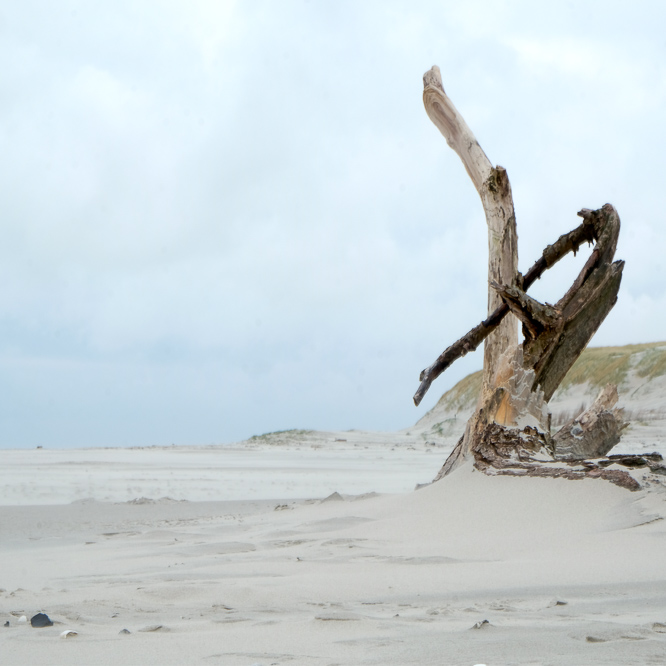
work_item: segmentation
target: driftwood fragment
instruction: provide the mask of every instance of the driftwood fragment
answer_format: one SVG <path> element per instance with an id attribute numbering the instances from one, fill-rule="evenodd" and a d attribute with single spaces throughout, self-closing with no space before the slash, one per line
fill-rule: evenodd
<path id="1" fill-rule="evenodd" d="M 448 144 L 460 157 L 480 197 L 487 222 L 489 250 L 488 267 L 488 278 L 500 284 L 510 285 L 515 283 L 518 275 L 518 259 L 516 221 L 510 183 L 505 169 L 501 166 L 493 167 L 471 130 L 444 91 L 439 67 L 435 66 L 424 74 L 423 104 L 429 117 L 445 138 Z M 484 385 L 490 385 L 492 373 L 485 369 L 491 369 L 505 350 L 518 344 L 518 333 L 515 321 L 510 318 L 501 319 L 484 335 L 487 339 L 484 349 Z M 490 288 L 488 294 L 488 314 L 492 314 L 503 303 L 498 295 Z"/>
<path id="2" fill-rule="evenodd" d="M 570 478 L 603 478 L 634 491 L 640 484 L 621 466 L 665 469 L 658 460 L 630 457 L 603 458 L 619 440 L 624 424 L 619 410 L 613 408 L 617 400 L 617 387 L 607 386 L 588 410 L 564 426 L 552 437 L 547 403 L 617 300 L 624 262 L 614 260 L 620 226 L 619 215 L 609 203 L 598 210 L 581 209 L 582 224 L 547 247 L 524 277 L 517 270 L 517 240 L 515 216 L 508 175 L 502 167 L 493 167 L 465 122 L 444 91 L 438 67 L 434 67 L 424 75 L 424 104 L 428 115 L 460 157 L 482 201 L 489 232 L 489 275 L 488 318 L 443 352 L 431 366 L 422 371 L 414 402 L 418 405 L 434 380 L 453 362 L 485 341 L 483 385 L 476 411 L 467 423 L 465 432 L 436 478 L 446 475 L 465 459 L 472 458 L 476 467 L 488 474 Z M 593 251 L 573 284 L 555 305 L 541 303 L 526 293 L 535 280 L 570 251 L 576 253 L 583 242 L 594 243 Z M 524 341 L 518 345 L 516 319 L 522 323 Z"/>
<path id="3" fill-rule="evenodd" d="M 618 399 L 617 387 L 609 383 L 600 393 L 592 405 L 583 413 L 562 426 L 553 438 L 554 449 L 553 454 L 556 459 L 565 460 L 577 460 L 603 457 L 620 441 L 621 432 L 627 424 L 622 420 L 622 409 L 613 409 Z"/>
<path id="4" fill-rule="evenodd" d="M 593 461 L 585 461 L 587 464 L 563 463 L 548 458 L 550 447 L 547 435 L 532 428 L 521 430 L 518 438 L 515 431 L 496 424 L 489 424 L 481 433 L 474 446 L 475 467 L 489 475 L 500 475 L 554 478 L 563 478 L 574 480 L 589 478 L 601 478 L 632 491 L 641 489 L 638 481 L 627 471 L 616 469 L 607 469 Z"/>
<path id="5" fill-rule="evenodd" d="M 557 455 L 557 436 L 551 437 L 547 432 L 531 426 L 520 429 L 511 428 L 487 421 L 481 409 L 478 418 L 468 423 L 468 429 L 434 480 L 440 480 L 457 466 L 465 438 L 471 442 L 471 454 L 476 468 L 490 476 L 507 476 L 553 478 L 563 478 L 571 480 L 594 478 L 605 480 L 632 491 L 640 490 L 640 484 L 628 471 L 647 467 L 653 474 L 666 475 L 666 467 L 660 454 L 624 455 L 604 457 L 596 456 L 591 460 Z M 604 404 L 601 396 L 596 401 L 599 407 Z M 603 390 L 612 393 L 614 387 Z"/>
<path id="6" fill-rule="evenodd" d="M 663 462 L 663 456 L 656 452 L 648 454 L 626 454 L 610 455 L 603 459 L 596 461 L 600 467 L 607 467 L 614 464 L 621 465 L 628 468 L 634 469 L 648 467 L 652 473 L 660 475 L 666 475 L 666 466 Z"/>

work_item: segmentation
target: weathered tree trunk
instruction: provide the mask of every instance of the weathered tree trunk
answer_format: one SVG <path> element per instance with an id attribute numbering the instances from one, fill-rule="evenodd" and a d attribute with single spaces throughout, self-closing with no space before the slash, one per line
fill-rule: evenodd
<path id="1" fill-rule="evenodd" d="M 576 478 L 588 476 L 604 478 L 634 490 L 638 484 L 625 470 L 607 469 L 612 458 L 591 462 L 587 459 L 604 457 L 618 441 L 624 425 L 620 410 L 612 409 L 618 399 L 616 387 L 608 386 L 589 409 L 551 436 L 547 403 L 617 300 L 624 262 L 613 261 L 620 227 L 619 215 L 609 203 L 595 211 L 584 209 L 578 213 L 584 223 L 549 246 L 524 277 L 517 271 L 517 231 L 508 173 L 501 167 L 493 167 L 460 114 L 445 93 L 438 66 L 424 74 L 424 103 L 427 114 L 461 159 L 481 199 L 489 231 L 489 277 L 488 318 L 444 352 L 421 376 L 421 384 L 413 400 L 418 404 L 434 380 L 457 358 L 473 350 L 485 339 L 483 387 L 476 412 L 468 422 L 465 433 L 436 478 L 441 478 L 466 459 L 473 458 L 477 468 L 487 473 Z M 591 256 L 567 293 L 553 306 L 536 301 L 525 292 L 532 283 L 570 251 L 575 253 L 583 242 L 596 243 Z M 658 460 L 646 457 L 614 456 L 612 465 L 661 467 Z M 524 342 L 519 346 L 515 317 L 522 323 Z"/>
<path id="2" fill-rule="evenodd" d="M 447 143 L 460 157 L 481 199 L 487 222 L 489 251 L 488 266 L 489 280 L 505 285 L 515 285 L 518 269 L 517 232 L 511 189 L 506 171 L 501 166 L 493 167 L 468 126 L 444 91 L 439 68 L 435 66 L 424 75 L 423 101 L 427 114 L 446 139 Z M 517 326 L 513 318 L 507 317 L 501 321 L 485 342 L 484 353 L 484 385 L 492 381 L 491 370 L 505 350 L 518 344 Z M 488 290 L 488 315 L 503 304 L 501 298 L 493 289 Z"/>

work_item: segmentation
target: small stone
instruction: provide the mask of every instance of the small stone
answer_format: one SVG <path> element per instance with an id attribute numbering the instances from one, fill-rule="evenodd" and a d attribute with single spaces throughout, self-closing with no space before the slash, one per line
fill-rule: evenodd
<path id="1" fill-rule="evenodd" d="M 74 637 L 78 635 L 78 632 L 71 630 L 65 630 L 60 634 L 60 638 L 65 639 Z"/>
<path id="2" fill-rule="evenodd" d="M 24 623 L 27 622 L 27 617 L 24 615 L 18 619 L 19 624 L 20 623 Z"/>
<path id="3" fill-rule="evenodd" d="M 472 628 L 473 629 L 480 629 L 490 625 L 489 620 L 485 619 L 474 624 Z"/>
<path id="4" fill-rule="evenodd" d="M 152 625 L 145 627 L 138 630 L 138 631 L 143 632 L 169 631 L 169 629 L 163 625 Z"/>
<path id="5" fill-rule="evenodd" d="M 128 629 L 124 628 L 118 633 L 121 634 L 129 634 L 131 633 Z"/>
<path id="6" fill-rule="evenodd" d="M 552 599 L 549 603 L 548 606 L 549 608 L 559 606 L 563 606 L 568 605 L 568 602 L 566 601 L 556 599 Z"/>
<path id="7" fill-rule="evenodd" d="M 53 626 L 53 623 L 50 618 L 45 613 L 39 613 L 31 618 L 30 622 L 33 628 L 41 628 L 46 627 Z"/>
<path id="8" fill-rule="evenodd" d="M 4 625 L 4 627 L 8 627 L 10 626 L 10 622 L 8 621 L 6 621 Z"/>

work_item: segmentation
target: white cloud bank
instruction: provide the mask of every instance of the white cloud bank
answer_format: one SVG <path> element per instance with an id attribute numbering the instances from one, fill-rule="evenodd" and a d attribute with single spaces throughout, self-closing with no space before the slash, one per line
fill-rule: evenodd
<path id="1" fill-rule="evenodd" d="M 1 446 L 201 443 L 229 441 L 265 431 L 292 427 L 393 429 L 413 423 L 447 387 L 481 362 L 477 354 L 454 365 L 418 411 L 410 404 L 420 369 L 484 315 L 486 232 L 481 207 L 460 163 L 428 120 L 421 105 L 421 74 L 436 62 L 442 69 L 445 86 L 492 160 L 508 168 L 516 201 L 522 269 L 528 268 L 548 243 L 577 224 L 576 210 L 612 202 L 624 221 L 617 256 L 628 261 L 618 304 L 594 340 L 601 345 L 664 339 L 662 155 L 665 144 L 666 46 L 660 29 L 666 14 L 660 3 L 643 3 L 629 13 L 625 6 L 584 2 L 545 7 L 530 2 L 315 3 L 273 3 L 16 3 L 1 10 L 0 52 L 6 65 L 0 73 L 0 392 Z M 573 260 L 535 287 L 536 296 L 556 300 L 577 268 Z"/>

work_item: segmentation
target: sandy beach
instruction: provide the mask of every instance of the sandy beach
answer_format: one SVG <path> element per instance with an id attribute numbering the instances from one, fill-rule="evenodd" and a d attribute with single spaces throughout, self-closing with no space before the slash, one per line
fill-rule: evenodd
<path id="1" fill-rule="evenodd" d="M 452 389 L 413 427 L 397 432 L 291 430 L 263 435 L 229 446 L 4 450 L 0 478 L 0 660 L 4 664 L 205 664 L 281 666 L 579 664 L 666 664 L 666 489 L 662 477 L 653 475 L 642 491 L 631 492 L 601 479 L 569 480 L 485 476 L 468 464 L 441 481 L 429 485 L 459 437 L 475 402 L 474 374 Z M 588 352 L 584 374 L 556 395 L 550 407 L 560 421 L 589 402 L 621 360 L 626 368 L 619 398 L 631 421 L 614 453 L 666 452 L 666 379 L 661 373 L 663 343 Z M 46 612 L 54 626 L 32 628 L 29 618 Z"/>
<path id="2" fill-rule="evenodd" d="M 123 502 L 143 497 L 195 501 L 218 501 L 258 499 L 308 499 L 325 497 L 334 492 L 360 494 L 370 491 L 385 493 L 405 493 L 433 479 L 449 449 L 430 446 L 409 447 L 397 445 L 392 451 L 390 434 L 379 441 L 360 444 L 336 443 L 331 435 L 328 442 L 321 432 L 304 443 L 295 441 L 286 446 L 157 447 L 55 450 L 3 450 L 3 464 L 0 470 L 0 505 L 63 504 L 90 498 L 104 502 Z"/>
<path id="3" fill-rule="evenodd" d="M 198 459 L 171 484 L 119 485 L 119 463 L 135 466 L 140 457 L 152 467 L 151 479 L 168 478 L 177 467 L 178 453 L 169 449 L 109 450 L 56 452 L 41 450 L 4 453 L 13 464 L 5 467 L 0 525 L 2 552 L 0 607 L 2 614 L 2 664 L 227 664 L 231 665 L 478 664 L 660 664 L 666 662 L 666 494 L 661 484 L 633 493 L 601 480 L 578 481 L 488 477 L 466 466 L 440 482 L 413 492 L 412 487 L 445 457 L 410 448 L 384 452 L 384 470 L 377 453 L 339 443 L 322 465 L 338 469 L 322 486 L 322 470 L 302 451 L 278 451 L 257 447 L 245 453 L 254 457 L 254 471 L 271 477 L 270 465 L 282 464 L 285 479 L 306 479 L 289 494 L 277 473 L 275 498 L 233 499 L 238 488 L 219 489 L 227 499 L 204 502 L 223 453 L 209 448 L 182 453 L 181 460 Z M 363 478 L 369 491 L 384 471 L 393 494 L 350 494 Z M 37 466 L 41 455 L 42 472 L 32 477 L 42 502 L 33 504 L 20 467 Z M 202 469 L 208 470 L 209 489 L 188 499 L 177 495 L 195 487 Z M 52 627 L 31 628 L 29 619 L 41 610 L 55 622 Z M 339 492 L 325 499 L 303 499 L 315 489 Z M 85 497 L 65 498 L 64 487 Z M 78 635 L 60 639 L 66 629 Z"/>
<path id="4" fill-rule="evenodd" d="M 666 144 L 666 3 L 434 1 L 410 2 L 241 2 L 226 0 L 59 3 L 33 0 L 1 4 L 0 234 L 0 666 L 666 666 L 666 301 L 662 147 Z"/>

